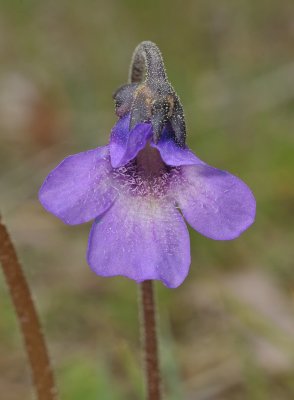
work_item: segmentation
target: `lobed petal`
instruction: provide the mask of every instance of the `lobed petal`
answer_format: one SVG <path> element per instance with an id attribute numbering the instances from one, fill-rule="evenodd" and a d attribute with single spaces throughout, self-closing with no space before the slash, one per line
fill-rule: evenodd
<path id="1" fill-rule="evenodd" d="M 166 125 L 162 132 L 161 137 L 157 144 L 152 141 L 151 146 L 158 149 L 164 162 L 168 165 L 172 166 L 193 165 L 205 164 L 186 146 L 184 147 L 179 146 L 176 142 L 170 126 Z"/>
<path id="2" fill-rule="evenodd" d="M 188 274 L 190 262 L 190 242 L 187 227 L 182 217 L 172 204 L 167 204 L 154 199 L 142 198 L 120 197 L 113 206 L 102 216 L 94 222 L 89 239 L 88 254 L 88 263 L 96 274 L 104 276 L 111 276 L 122 275 L 138 282 L 151 279 L 161 280 L 167 286 L 171 288 L 179 286 Z"/>
<path id="3" fill-rule="evenodd" d="M 132 130 L 129 130 L 130 122 L 130 114 L 126 114 L 124 117 L 120 118 L 112 130 L 110 140 L 110 153 L 111 163 L 114 169 L 122 166 L 126 164 L 131 160 L 136 157 L 139 151 L 144 148 L 147 142 L 150 138 L 152 134 L 152 128 L 150 123 L 140 123 L 135 126 Z"/>
<path id="4" fill-rule="evenodd" d="M 200 166 L 189 166 L 181 167 L 180 182 L 178 177 L 175 186 L 175 196 L 185 218 L 192 227 L 203 235 L 216 240 L 228 240 L 236 238 L 254 222 L 255 216 L 256 204 L 255 199 L 250 189 L 243 181 L 227 172 L 216 169 L 207 165 Z"/>
<path id="5" fill-rule="evenodd" d="M 39 199 L 44 208 L 55 215 L 67 224 L 73 225 L 83 223 L 95 218 L 109 208 L 117 196 L 117 191 L 111 186 L 110 179 L 111 166 L 109 160 L 109 150 L 107 146 L 69 156 L 64 160 L 48 175 L 39 192 Z"/>

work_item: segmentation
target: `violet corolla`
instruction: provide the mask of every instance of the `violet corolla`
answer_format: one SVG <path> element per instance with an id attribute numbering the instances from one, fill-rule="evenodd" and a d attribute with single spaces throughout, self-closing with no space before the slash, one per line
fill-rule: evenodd
<path id="1" fill-rule="evenodd" d="M 100 276 L 122 275 L 140 282 L 147 280 L 160 280 L 171 289 L 179 286 L 187 276 L 190 264 L 190 242 L 185 220 L 197 231 L 203 235 L 216 240 L 228 240 L 236 238 L 253 223 L 255 216 L 255 199 L 247 185 L 238 178 L 227 172 L 209 166 L 195 156 L 186 145 L 186 129 L 182 106 L 177 95 L 168 81 L 161 56 L 157 46 L 150 42 L 142 42 L 135 51 L 130 72 L 130 83 L 121 87 L 114 95 L 118 121 L 112 130 L 109 145 L 70 156 L 65 159 L 49 174 L 40 190 L 39 199 L 44 207 L 67 224 L 73 225 L 95 220 L 90 233 L 87 256 L 89 265 Z"/>

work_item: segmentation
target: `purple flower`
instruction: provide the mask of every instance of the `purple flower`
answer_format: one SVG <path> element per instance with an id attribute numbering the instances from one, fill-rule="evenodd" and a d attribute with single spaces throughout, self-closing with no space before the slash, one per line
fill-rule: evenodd
<path id="1" fill-rule="evenodd" d="M 253 223 L 255 216 L 255 200 L 252 193 L 245 183 L 227 172 L 209 166 L 199 159 L 185 146 L 180 146 L 176 143 L 170 123 L 166 124 L 157 143 L 153 140 L 153 128 L 151 122 L 139 123 L 130 131 L 130 112 L 119 119 L 112 131 L 109 145 L 73 155 L 68 157 L 51 172 L 40 189 L 39 198 L 44 207 L 67 224 L 73 225 L 82 223 L 95 219 L 90 235 L 87 255 L 88 263 L 96 274 L 103 276 L 123 275 L 138 282 L 151 279 L 161 280 L 168 287 L 175 288 L 183 282 L 188 273 L 190 262 L 190 243 L 188 231 L 184 219 L 196 230 L 203 235 L 216 240 L 228 240 L 236 238 Z"/>
<path id="2" fill-rule="evenodd" d="M 44 207 L 67 224 L 73 225 L 95 220 L 90 233 L 87 258 L 90 266 L 98 275 L 105 276 L 123 275 L 138 282 L 155 279 L 160 280 L 170 288 L 178 287 L 187 276 L 190 264 L 190 239 L 184 219 L 196 230 L 205 236 L 217 240 L 228 240 L 236 238 L 253 223 L 255 216 L 255 200 L 249 188 L 238 178 L 228 173 L 209 166 L 195 156 L 185 144 L 186 130 L 183 109 L 179 99 L 167 78 L 161 54 L 157 46 L 151 42 L 143 42 L 135 49 L 130 72 L 130 83 L 119 88 L 114 95 L 118 120 L 112 131 L 109 145 L 68 157 L 50 173 L 40 190 L 39 197 Z"/>

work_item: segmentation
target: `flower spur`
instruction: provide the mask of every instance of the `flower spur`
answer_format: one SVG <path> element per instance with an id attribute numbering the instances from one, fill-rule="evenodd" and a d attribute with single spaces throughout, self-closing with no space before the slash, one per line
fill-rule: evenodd
<path id="1" fill-rule="evenodd" d="M 118 120 L 111 133 L 109 145 L 73 155 L 66 158 L 49 174 L 39 192 L 39 200 L 45 208 L 67 224 L 73 225 L 95 220 L 90 233 L 87 256 L 90 267 L 100 276 L 122 275 L 138 282 L 157 279 L 172 289 L 179 286 L 187 276 L 190 264 L 190 242 L 185 220 L 197 231 L 203 235 L 216 240 L 228 240 L 236 238 L 253 223 L 255 216 L 255 199 L 247 185 L 238 178 L 226 172 L 209 166 L 195 156 L 186 145 L 186 130 L 182 104 L 168 81 L 159 49 L 152 42 L 142 42 L 135 50 L 130 72 L 130 83 L 119 88 L 114 95 Z"/>

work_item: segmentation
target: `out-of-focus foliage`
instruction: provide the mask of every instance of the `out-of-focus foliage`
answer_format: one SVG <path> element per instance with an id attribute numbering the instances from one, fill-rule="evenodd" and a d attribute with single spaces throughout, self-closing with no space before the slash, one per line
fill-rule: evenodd
<path id="1" fill-rule="evenodd" d="M 70 1 L 0 0 L 0 210 L 14 238 L 44 325 L 63 400 L 108 400 L 142 398 L 142 387 L 135 284 L 122 278 L 105 279 L 94 276 L 86 264 L 85 255 L 89 225 L 69 228 L 43 210 L 37 200 L 37 191 L 47 173 L 68 154 L 105 144 L 115 119 L 111 94 L 121 84 L 126 82 L 132 50 L 142 40 L 154 40 L 163 52 L 169 77 L 184 104 L 188 129 L 188 143 L 200 158 L 219 168 L 226 169 L 239 176 L 253 189 L 257 200 L 257 219 L 255 224 L 237 240 L 230 242 L 214 242 L 191 232 L 193 260 L 190 276 L 180 288 L 172 291 L 157 285 L 160 312 L 162 365 L 169 399 L 260 400 L 294 398 L 294 267 L 293 263 L 294 169 L 294 125 L 293 110 L 294 88 L 294 61 L 293 54 L 294 24 L 293 1 L 255 0 L 228 1 L 198 0 L 141 1 L 127 0 Z M 0 279 L 0 392 L 5 400 L 30 399 L 31 389 L 25 355 L 13 311 L 3 279 Z"/>

